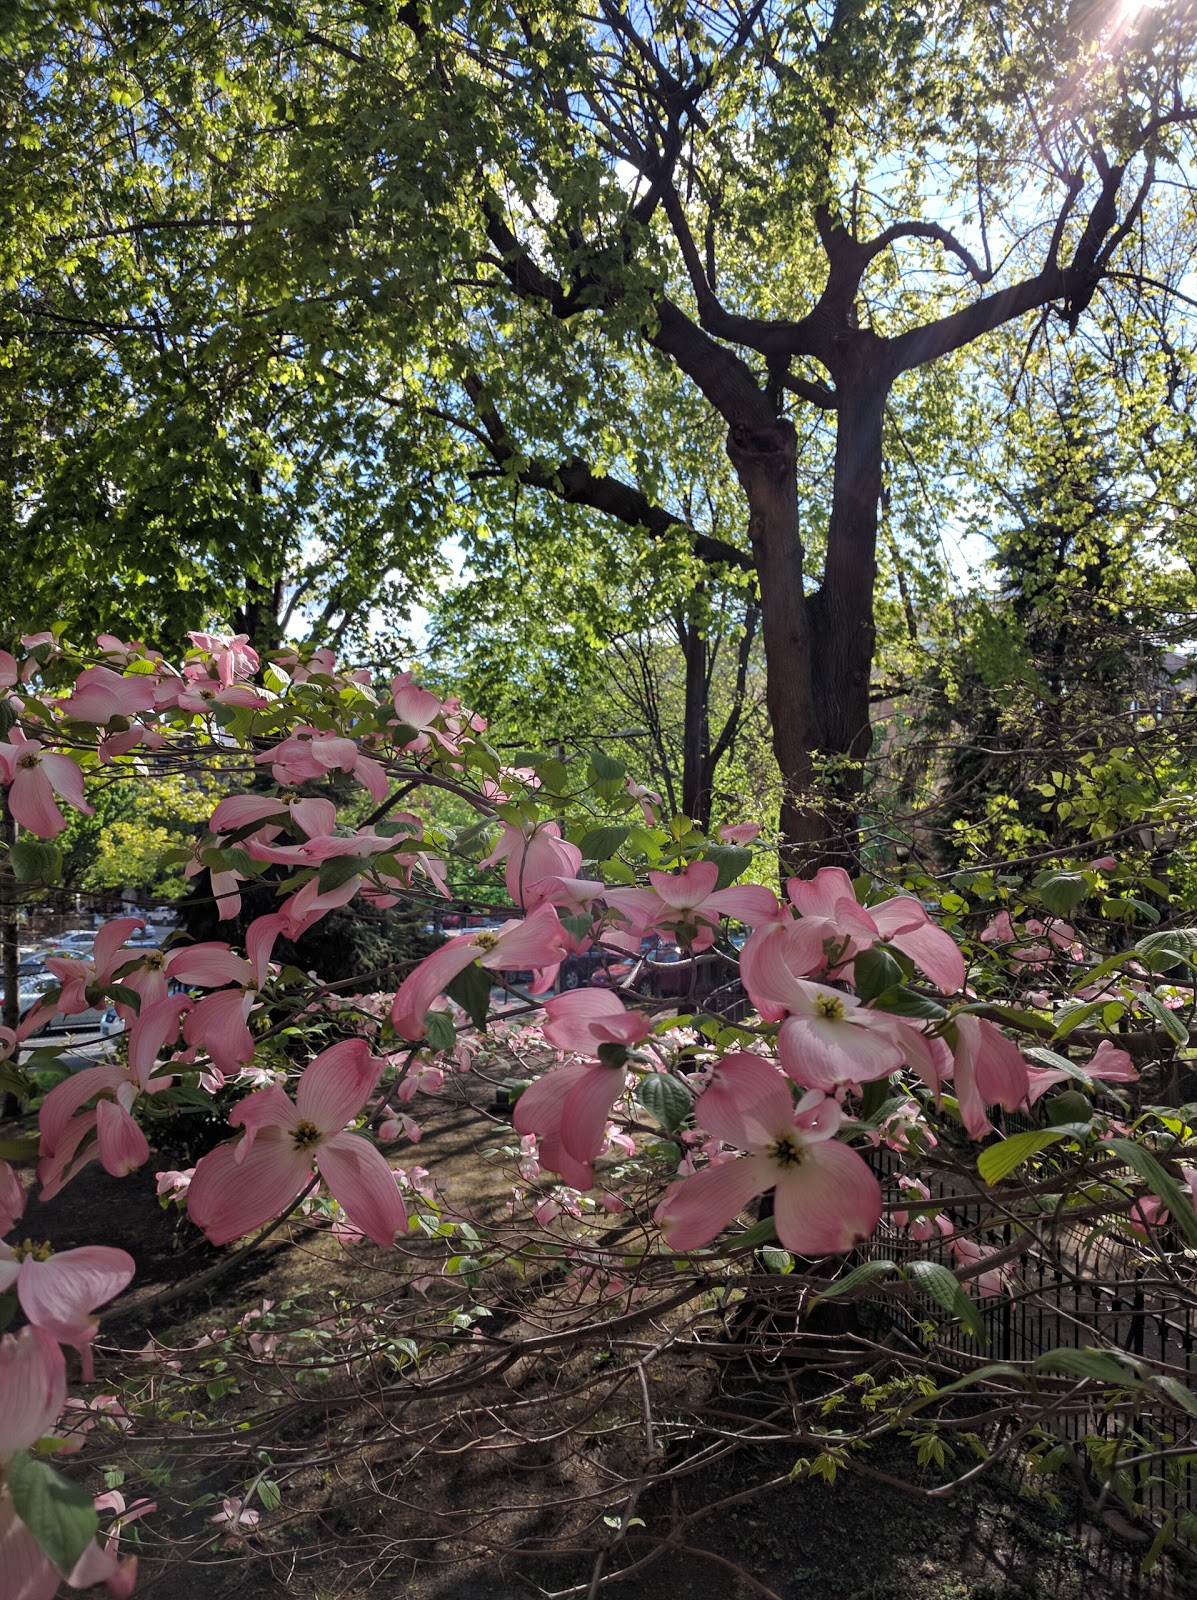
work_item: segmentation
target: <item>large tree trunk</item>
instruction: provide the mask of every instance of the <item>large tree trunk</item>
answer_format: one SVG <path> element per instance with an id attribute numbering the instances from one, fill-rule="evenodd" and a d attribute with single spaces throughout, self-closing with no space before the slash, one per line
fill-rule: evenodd
<path id="1" fill-rule="evenodd" d="M 711 788 L 712 780 L 708 662 L 708 642 L 694 621 L 685 620 L 682 630 L 682 645 L 685 667 L 685 693 L 683 739 L 682 809 L 705 833 L 710 827 L 712 800 Z"/>
<path id="2" fill-rule="evenodd" d="M 731 428 L 726 447 L 749 504 L 749 529 L 759 586 L 762 632 L 767 668 L 767 701 L 775 756 L 783 781 L 779 831 L 784 842 L 782 874 L 811 870 L 818 862 L 826 841 L 826 825 L 813 796 L 814 751 L 822 744 L 812 691 L 809 615 L 803 582 L 803 553 L 797 525 L 796 433 L 789 421 L 780 418 L 773 427 L 739 426 Z"/>
<path id="3" fill-rule="evenodd" d="M 808 875 L 827 863 L 859 868 L 859 810 L 864 764 L 872 742 L 869 693 L 875 639 L 874 598 L 886 379 L 863 364 L 859 374 L 838 383 L 837 443 L 823 585 L 809 599 L 804 592 L 802 547 L 797 523 L 796 438 L 790 423 L 779 420 L 775 428 L 732 428 L 727 449 L 749 503 L 749 525 L 758 578 L 768 678 L 767 695 L 775 752 L 784 785 L 779 829 L 784 843 L 782 869 Z M 818 763 L 827 762 L 826 779 L 815 781 Z"/>
<path id="4" fill-rule="evenodd" d="M 809 605 L 812 692 L 822 752 L 830 759 L 824 816 L 829 857 L 851 868 L 859 864 L 859 806 L 863 776 L 872 741 L 869 692 L 875 643 L 874 592 L 877 572 L 876 547 L 882 477 L 882 434 L 887 385 L 878 375 L 865 372 L 855 382 L 839 384 L 839 411 L 832 497 L 823 583 Z"/>

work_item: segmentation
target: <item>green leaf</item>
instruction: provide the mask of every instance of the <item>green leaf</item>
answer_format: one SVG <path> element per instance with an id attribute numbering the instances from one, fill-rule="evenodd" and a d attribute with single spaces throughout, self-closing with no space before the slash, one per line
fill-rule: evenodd
<path id="1" fill-rule="evenodd" d="M 688 1090 L 679 1082 L 667 1073 L 649 1073 L 642 1078 L 637 1086 L 636 1097 L 640 1104 L 670 1132 L 676 1131 L 685 1121 L 692 1109 L 693 1100 Z"/>
<path id="2" fill-rule="evenodd" d="M 850 1271 L 842 1278 L 835 1280 L 829 1287 L 812 1297 L 812 1304 L 848 1293 L 859 1287 L 869 1284 L 898 1270 L 895 1261 L 878 1258 L 865 1261 Z"/>
<path id="3" fill-rule="evenodd" d="M 1197 1215 L 1190 1197 L 1149 1150 L 1129 1139 L 1116 1137 L 1105 1142 L 1104 1147 L 1117 1155 L 1140 1176 L 1154 1194 L 1164 1202 L 1174 1223 L 1183 1232 L 1190 1246 L 1197 1246 Z"/>
<path id="4" fill-rule="evenodd" d="M 898 985 L 887 989 L 875 998 L 872 1008 L 899 1016 L 935 1020 L 941 1019 L 947 1015 L 946 1009 L 933 1000 L 904 985 Z"/>
<path id="5" fill-rule="evenodd" d="M 1031 1364 L 1034 1373 L 1057 1373 L 1076 1378 L 1090 1378 L 1108 1385 L 1123 1387 L 1135 1381 L 1138 1372 L 1127 1358 L 1110 1351 L 1061 1347 L 1044 1353 Z"/>
<path id="6" fill-rule="evenodd" d="M 454 1050 L 457 1040 L 456 1030 L 449 1013 L 442 1009 L 430 1009 L 424 1019 L 428 1044 L 435 1050 L 448 1053 Z"/>
<path id="7" fill-rule="evenodd" d="M 1035 885 L 1046 908 L 1056 916 L 1066 917 L 1090 894 L 1090 886 L 1083 874 L 1058 871 L 1050 871 L 1039 875 L 1035 880 Z"/>
<path id="8" fill-rule="evenodd" d="M 892 989 L 901 988 L 906 975 L 901 966 L 892 954 L 882 946 L 875 946 L 861 951 L 856 955 L 853 968 L 853 981 L 855 989 L 861 1000 L 867 1002 L 875 999 Z"/>
<path id="9" fill-rule="evenodd" d="M 1197 962 L 1197 928 L 1181 928 L 1168 930 L 1148 935 L 1136 942 L 1135 950 L 1153 972 L 1165 972 L 1179 965 L 1187 965 Z"/>
<path id="10" fill-rule="evenodd" d="M 1032 1156 L 1058 1142 L 1063 1136 L 1058 1129 L 1042 1129 L 1018 1133 L 987 1147 L 980 1155 L 977 1162 L 978 1172 L 987 1185 L 994 1185 Z"/>
<path id="11" fill-rule="evenodd" d="M 604 861 L 615 854 L 626 841 L 629 835 L 629 828 L 622 826 L 606 826 L 593 829 L 585 834 L 579 844 L 584 859 L 591 861 Z"/>
<path id="12" fill-rule="evenodd" d="M 789 1252 L 783 1249 L 771 1246 L 764 1246 L 760 1253 L 763 1261 L 768 1271 L 773 1274 L 784 1275 L 793 1271 L 794 1265 L 794 1258 Z"/>
<path id="13" fill-rule="evenodd" d="M 9 859 L 17 881 L 24 884 L 49 884 L 56 881 L 60 873 L 62 860 L 61 851 L 54 845 L 38 841 L 20 840 L 11 846 Z"/>
<path id="14" fill-rule="evenodd" d="M 716 891 L 729 887 L 752 862 L 752 852 L 740 846 L 724 845 L 711 845 L 706 852 L 706 858 L 715 863 L 718 868 L 718 876 L 715 887 Z"/>
<path id="15" fill-rule="evenodd" d="M 1173 1041 L 1182 1046 L 1189 1042 L 1189 1032 L 1174 1012 L 1160 1002 L 1156 996 L 1149 994 L 1144 994 L 1138 997 L 1138 1003 L 1154 1018 Z"/>
<path id="16" fill-rule="evenodd" d="M 366 864 L 361 858 L 355 855 L 332 857 L 321 863 L 319 871 L 318 888 L 320 894 L 326 894 L 334 891 L 362 874 Z"/>
<path id="17" fill-rule="evenodd" d="M 492 980 L 490 973 L 474 962 L 453 978 L 444 992 L 461 1005 L 475 1026 L 481 1029 L 485 1027 L 489 1011 Z"/>
<path id="18" fill-rule="evenodd" d="M 65 1576 L 69 1574 L 97 1532 L 98 1520 L 90 1495 L 80 1486 L 65 1479 L 46 1461 L 24 1454 L 17 1454 L 8 1465 L 7 1476 L 15 1510 L 54 1567 Z"/>
<path id="19" fill-rule="evenodd" d="M 589 767 L 592 781 L 602 783 L 623 783 L 627 770 L 624 763 L 608 756 L 596 749 L 591 755 Z"/>
<path id="20" fill-rule="evenodd" d="M 963 1286 L 945 1265 L 928 1260 L 919 1260 L 910 1263 L 906 1268 L 907 1274 L 943 1308 L 959 1318 L 979 1342 L 986 1342 L 985 1326 L 980 1311 Z"/>
<path id="21" fill-rule="evenodd" d="M 777 1239 L 775 1218 L 771 1215 L 757 1221 L 732 1240 L 736 1248 L 749 1248 L 756 1249 Z"/>

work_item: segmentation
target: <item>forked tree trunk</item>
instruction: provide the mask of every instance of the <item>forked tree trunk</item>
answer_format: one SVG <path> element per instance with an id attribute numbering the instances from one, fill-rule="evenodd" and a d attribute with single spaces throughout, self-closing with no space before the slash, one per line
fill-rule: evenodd
<path id="1" fill-rule="evenodd" d="M 782 871 L 809 875 L 827 863 L 859 868 L 859 809 L 863 772 L 872 737 L 869 694 L 875 635 L 876 542 L 882 474 L 882 427 L 888 382 L 865 368 L 855 380 L 841 380 L 832 503 L 823 583 L 816 595 L 806 596 L 797 512 L 796 435 L 785 419 L 770 428 L 732 428 L 727 449 L 749 503 L 749 526 L 758 577 L 774 751 L 784 784 L 779 829 L 784 842 Z"/>

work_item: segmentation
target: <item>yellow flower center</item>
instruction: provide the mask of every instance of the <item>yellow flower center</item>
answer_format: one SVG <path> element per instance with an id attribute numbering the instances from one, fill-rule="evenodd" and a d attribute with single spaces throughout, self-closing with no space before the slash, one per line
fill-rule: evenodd
<path id="1" fill-rule="evenodd" d="M 12 1247 L 14 1259 L 21 1261 L 31 1256 L 36 1261 L 47 1261 L 53 1253 L 51 1245 L 48 1241 L 35 1242 L 28 1237 L 19 1243 L 14 1243 Z"/>
<path id="2" fill-rule="evenodd" d="M 477 948 L 484 952 L 491 952 L 498 945 L 498 934 L 489 930 L 484 930 L 476 935 L 474 942 Z"/>
<path id="3" fill-rule="evenodd" d="M 302 1149 L 310 1149 L 318 1143 L 321 1137 L 321 1132 L 314 1124 L 308 1121 L 301 1121 L 296 1127 L 291 1130 L 291 1136 L 297 1148 Z"/>
<path id="4" fill-rule="evenodd" d="M 37 768 L 40 764 L 37 754 L 30 752 L 19 757 L 16 764 L 18 769 L 27 770 L 32 770 Z"/>
<path id="5" fill-rule="evenodd" d="M 817 1014 L 828 1020 L 842 1020 L 845 1015 L 845 1008 L 842 1000 L 834 996 L 819 996 L 815 1002 L 815 1009 Z"/>
<path id="6" fill-rule="evenodd" d="M 803 1159 L 802 1145 L 795 1136 L 787 1133 L 780 1136 L 766 1151 L 767 1155 L 785 1170 L 800 1165 Z"/>

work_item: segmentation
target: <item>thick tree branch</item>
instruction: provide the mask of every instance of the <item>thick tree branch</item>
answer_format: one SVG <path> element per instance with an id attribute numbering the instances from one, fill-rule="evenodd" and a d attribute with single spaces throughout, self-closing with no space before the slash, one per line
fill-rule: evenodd
<path id="1" fill-rule="evenodd" d="M 983 285 L 989 282 L 994 275 L 992 267 L 983 267 L 965 246 L 948 230 L 935 223 L 925 222 L 905 222 L 892 225 L 863 246 L 871 260 L 900 239 L 911 238 L 936 242 L 960 260 L 976 283 Z"/>
<path id="2" fill-rule="evenodd" d="M 521 457 L 478 375 L 470 373 L 463 382 L 480 418 L 481 430 L 470 430 L 481 439 L 499 468 L 521 485 L 548 491 L 567 503 L 591 506 L 630 527 L 641 528 L 653 538 L 661 539 L 681 531 L 687 535 L 695 556 L 714 565 L 729 565 L 745 571 L 755 570 L 751 556 L 726 541 L 698 532 L 684 519 L 657 505 L 637 487 L 607 474 L 597 474 L 578 456 L 554 465 Z"/>

